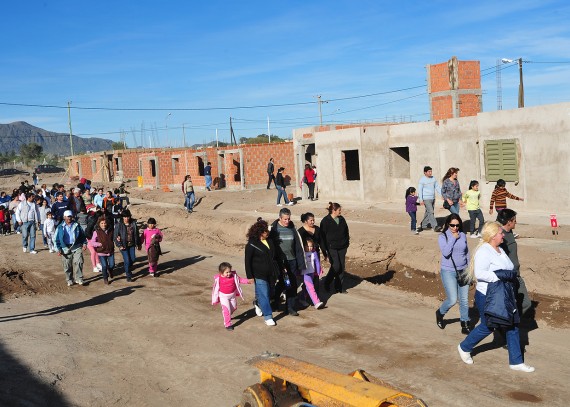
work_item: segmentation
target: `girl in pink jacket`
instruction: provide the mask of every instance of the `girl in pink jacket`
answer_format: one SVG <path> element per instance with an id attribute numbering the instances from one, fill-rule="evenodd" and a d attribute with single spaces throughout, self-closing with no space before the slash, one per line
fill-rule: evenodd
<path id="1" fill-rule="evenodd" d="M 147 228 L 143 230 L 141 236 L 141 240 L 144 244 L 147 251 L 149 268 L 149 274 L 154 277 L 158 277 L 158 273 L 157 271 L 159 256 L 162 255 L 160 244 L 163 238 L 163 233 L 156 227 L 157 221 L 152 217 L 147 220 Z"/>
<path id="2" fill-rule="evenodd" d="M 243 293 L 239 284 L 253 284 L 254 280 L 253 279 L 249 280 L 238 276 L 236 271 L 232 270 L 231 264 L 224 262 L 219 265 L 219 273 L 214 278 L 214 283 L 212 293 L 212 305 L 219 303 L 221 305 L 225 328 L 230 331 L 234 329 L 231 323 L 231 316 L 237 308 L 236 296 L 243 298 Z"/>

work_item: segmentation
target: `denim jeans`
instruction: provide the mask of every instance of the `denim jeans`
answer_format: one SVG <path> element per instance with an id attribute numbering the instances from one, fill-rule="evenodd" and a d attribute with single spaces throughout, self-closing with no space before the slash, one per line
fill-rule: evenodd
<path id="1" fill-rule="evenodd" d="M 278 195 L 277 196 L 277 204 L 280 204 L 281 198 L 283 196 L 285 203 L 285 204 L 289 204 L 289 200 L 287 196 L 286 192 L 284 188 L 280 186 L 277 186 Z"/>
<path id="2" fill-rule="evenodd" d="M 427 199 L 429 200 L 424 200 L 425 212 L 424 217 L 421 223 L 421 228 L 426 228 L 429 223 L 433 229 L 437 227 L 437 221 L 434 215 L 434 211 L 435 199 Z"/>
<path id="3" fill-rule="evenodd" d="M 29 250 L 31 251 L 35 250 L 36 230 L 36 221 L 28 221 L 22 223 L 21 227 L 22 233 L 22 244 L 24 248 L 28 248 L 28 237 L 29 239 Z"/>
<path id="4" fill-rule="evenodd" d="M 113 270 L 115 266 L 115 263 L 114 254 L 109 255 L 111 256 L 103 256 L 99 255 L 98 257 L 102 268 L 101 272 L 102 272 L 103 279 L 107 279 L 108 277 L 108 272 L 109 270 Z"/>
<path id="5" fill-rule="evenodd" d="M 135 248 L 133 245 L 132 247 L 125 248 L 127 249 L 125 250 L 120 250 L 121 253 L 123 258 L 125 274 L 127 278 L 131 278 L 132 274 L 130 270 L 132 265 L 136 259 Z"/>
<path id="6" fill-rule="evenodd" d="M 409 215 L 411 219 L 411 230 L 414 231 L 416 230 L 416 222 L 417 224 L 416 218 L 417 212 L 408 212 Z"/>
<path id="7" fill-rule="evenodd" d="M 212 184 L 212 176 L 210 175 L 205 175 L 205 187 L 209 190 Z"/>
<path id="8" fill-rule="evenodd" d="M 188 192 L 186 195 L 185 204 L 187 211 L 190 212 L 194 209 L 193 208 L 195 201 L 195 196 L 194 192 Z"/>
<path id="9" fill-rule="evenodd" d="M 454 213 L 459 215 L 459 211 L 460 207 L 459 202 L 454 202 L 453 205 L 451 205 L 449 209 L 450 213 Z"/>
<path id="10" fill-rule="evenodd" d="M 259 279 L 255 279 L 255 293 L 258 305 L 261 309 L 265 320 L 272 319 L 272 309 L 270 303 L 271 291 L 269 282 L 265 280 Z"/>
<path id="11" fill-rule="evenodd" d="M 44 233 L 43 230 L 43 226 L 45 225 L 41 224 L 40 225 L 40 231 L 41 233 L 44 246 L 47 246 L 48 244 L 47 238 Z"/>
<path id="12" fill-rule="evenodd" d="M 475 233 L 475 222 L 478 218 L 479 224 L 477 232 L 480 234 L 482 230 L 485 220 L 482 212 L 480 208 L 476 210 L 468 210 L 468 211 L 470 218 L 470 233 L 473 234 Z"/>
<path id="13" fill-rule="evenodd" d="M 465 352 L 471 353 L 475 346 L 493 332 L 487 327 L 484 312 L 486 297 L 487 296 L 476 290 L 475 297 L 475 303 L 479 311 L 480 317 L 480 322 L 460 344 L 461 349 Z M 520 345 L 519 331 L 516 325 L 506 331 L 506 336 L 510 365 L 515 365 L 523 363 L 523 358 Z"/>
<path id="14" fill-rule="evenodd" d="M 460 318 L 461 321 L 469 321 L 469 317 L 468 310 L 469 310 L 468 301 L 469 285 L 467 285 L 460 287 L 458 283 L 455 271 L 449 271 L 441 269 L 440 274 L 444 289 L 446 293 L 446 300 L 441 305 L 439 309 L 440 313 L 444 316 L 449 310 L 449 309 L 455 305 L 459 298 Z"/>

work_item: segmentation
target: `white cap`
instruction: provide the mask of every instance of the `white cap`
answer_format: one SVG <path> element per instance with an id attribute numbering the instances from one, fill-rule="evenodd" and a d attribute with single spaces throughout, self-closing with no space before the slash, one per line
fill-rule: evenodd
<path id="1" fill-rule="evenodd" d="M 73 217 L 73 212 L 69 210 L 66 210 L 63 215 L 63 217 Z"/>

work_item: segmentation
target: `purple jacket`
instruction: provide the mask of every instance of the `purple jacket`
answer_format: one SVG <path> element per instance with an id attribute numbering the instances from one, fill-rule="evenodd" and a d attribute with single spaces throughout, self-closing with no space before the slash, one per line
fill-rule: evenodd
<path id="1" fill-rule="evenodd" d="M 408 195 L 406 199 L 406 212 L 417 212 L 417 206 L 418 196 Z"/>
<path id="2" fill-rule="evenodd" d="M 459 233 L 459 238 L 455 238 L 449 229 L 445 233 L 441 233 L 438 238 L 439 246 L 442 254 L 441 261 L 441 269 L 448 271 L 456 271 L 450 256 L 453 256 L 453 260 L 458 270 L 463 270 L 467 268 L 469 263 L 469 253 L 467 244 L 466 235 L 462 232 Z"/>

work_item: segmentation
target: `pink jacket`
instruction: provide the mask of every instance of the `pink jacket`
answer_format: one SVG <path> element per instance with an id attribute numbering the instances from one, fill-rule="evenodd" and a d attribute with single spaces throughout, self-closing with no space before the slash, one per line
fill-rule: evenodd
<path id="1" fill-rule="evenodd" d="M 236 272 L 232 270 L 232 274 L 237 288 L 235 295 L 242 298 L 242 301 L 244 301 L 243 293 L 241 289 L 240 284 L 249 284 L 248 279 L 238 276 Z M 214 283 L 212 291 L 212 305 L 216 305 L 219 301 L 219 282 L 220 274 L 217 274 L 214 278 Z"/>
<path id="2" fill-rule="evenodd" d="M 163 235 L 161 231 L 157 228 L 153 229 L 148 229 L 148 228 L 143 231 L 141 239 L 144 242 L 145 248 L 148 252 L 149 247 L 150 247 L 153 235 L 157 235 L 156 236 L 155 238 L 157 242 L 161 242 L 163 237 Z"/>

